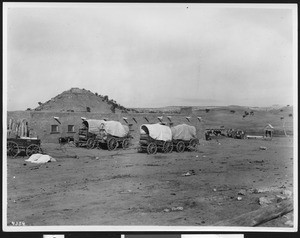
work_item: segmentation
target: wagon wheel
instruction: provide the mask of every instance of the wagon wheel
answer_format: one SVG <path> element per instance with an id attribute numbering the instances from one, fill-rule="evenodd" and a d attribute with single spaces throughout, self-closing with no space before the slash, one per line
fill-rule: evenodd
<path id="1" fill-rule="evenodd" d="M 93 149 L 95 145 L 95 143 L 94 139 L 90 138 L 89 138 L 86 143 L 86 148 L 89 149 Z"/>
<path id="2" fill-rule="evenodd" d="M 191 139 L 189 145 L 189 146 L 191 149 L 195 149 L 196 145 L 198 144 L 198 140 L 196 139 Z"/>
<path id="3" fill-rule="evenodd" d="M 177 152 L 181 152 L 180 153 L 184 152 L 185 148 L 185 145 L 183 141 L 179 141 L 176 146 L 176 148 Z"/>
<path id="4" fill-rule="evenodd" d="M 151 142 L 151 143 L 148 144 L 147 149 L 147 153 L 150 154 L 155 154 L 157 151 L 157 145 L 156 144 Z"/>
<path id="5" fill-rule="evenodd" d="M 166 153 L 170 153 L 172 151 L 173 147 L 173 143 L 169 141 L 166 141 L 163 146 L 163 152 Z"/>
<path id="6" fill-rule="evenodd" d="M 28 156 L 32 156 L 30 155 L 40 153 L 42 152 L 39 146 L 35 144 L 33 144 L 29 145 L 26 149 L 26 155 Z"/>
<path id="7" fill-rule="evenodd" d="M 17 144 L 17 143 L 10 141 L 7 144 L 7 155 L 9 156 L 13 156 L 13 157 L 17 156 L 17 155 L 20 151 L 19 152 L 19 148 Z"/>
<path id="8" fill-rule="evenodd" d="M 118 143 L 116 139 L 114 138 L 110 138 L 109 140 L 108 138 L 107 144 L 108 150 L 110 150 L 111 151 L 116 149 L 118 145 Z"/>
<path id="9" fill-rule="evenodd" d="M 127 149 L 129 146 L 129 140 L 128 139 L 124 139 L 122 142 L 122 147 L 123 149 Z"/>
<path id="10" fill-rule="evenodd" d="M 173 143 L 171 142 L 169 142 L 169 145 L 167 153 L 172 153 L 173 149 Z"/>

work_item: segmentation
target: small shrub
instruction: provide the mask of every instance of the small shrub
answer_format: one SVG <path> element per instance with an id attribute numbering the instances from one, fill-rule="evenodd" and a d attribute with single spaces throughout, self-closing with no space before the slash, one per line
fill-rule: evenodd
<path id="1" fill-rule="evenodd" d="M 210 110 L 211 109 L 205 109 L 205 110 L 207 114 Z"/>
<path id="2" fill-rule="evenodd" d="M 289 117 L 292 117 L 293 115 L 294 114 L 289 114 Z"/>

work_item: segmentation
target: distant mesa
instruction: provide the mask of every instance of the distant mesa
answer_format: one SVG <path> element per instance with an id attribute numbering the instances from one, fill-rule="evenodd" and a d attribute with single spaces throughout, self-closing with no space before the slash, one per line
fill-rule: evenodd
<path id="1" fill-rule="evenodd" d="M 107 95 L 103 96 L 98 94 L 99 93 L 94 93 L 89 90 L 77 88 L 72 88 L 69 90 L 65 91 L 53 98 L 44 103 L 39 102 L 39 106 L 34 109 L 36 111 L 40 111 L 63 112 L 87 112 L 106 113 L 127 112 L 127 109 L 119 104 L 114 100 L 110 99 Z"/>

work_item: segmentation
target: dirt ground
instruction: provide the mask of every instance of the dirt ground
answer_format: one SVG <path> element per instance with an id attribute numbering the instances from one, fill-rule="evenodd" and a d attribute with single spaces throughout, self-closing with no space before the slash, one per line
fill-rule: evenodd
<path id="1" fill-rule="evenodd" d="M 242 140 L 227 138 L 217 140 L 201 141 L 196 151 L 180 153 L 175 152 L 168 154 L 158 153 L 154 155 L 148 155 L 144 153 L 137 153 L 137 144 L 133 144 L 129 149 L 113 151 L 81 148 L 77 148 L 72 145 L 42 144 L 44 151 L 58 161 L 39 165 L 26 162 L 27 157 L 7 158 L 7 220 L 8 226 L 20 222 L 27 226 L 88 225 L 107 225 L 202 226 L 213 226 L 216 222 L 235 217 L 242 214 L 259 209 L 263 206 L 259 202 L 259 198 L 264 197 L 272 201 L 293 197 L 293 142 L 291 138 L 275 138 L 271 141 L 261 140 Z M 289 213 L 277 219 L 268 222 L 262 225 L 266 227 L 291 227 L 293 222 L 293 214 Z M 267 150 L 260 150 L 262 145 Z"/>

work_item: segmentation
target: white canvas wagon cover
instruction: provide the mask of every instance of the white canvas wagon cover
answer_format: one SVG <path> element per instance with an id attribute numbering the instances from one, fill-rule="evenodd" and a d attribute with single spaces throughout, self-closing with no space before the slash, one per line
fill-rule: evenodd
<path id="1" fill-rule="evenodd" d="M 95 134 L 98 134 L 100 130 L 103 126 L 105 122 L 104 120 L 90 119 L 85 121 L 88 125 L 88 132 Z"/>
<path id="2" fill-rule="evenodd" d="M 152 138 L 156 140 L 169 141 L 173 140 L 172 139 L 172 134 L 171 129 L 167 126 L 156 123 L 158 124 L 145 124 L 141 125 L 140 129 L 140 133 L 143 134 L 147 134 Z"/>
<path id="3" fill-rule="evenodd" d="M 172 134 L 173 139 L 178 140 L 189 140 L 195 138 L 196 138 L 196 128 L 193 126 L 192 126 L 185 124 L 181 124 L 176 126 L 175 126 L 171 128 Z"/>
<path id="4" fill-rule="evenodd" d="M 104 126 L 104 128 L 103 128 L 106 132 L 108 134 L 119 137 L 123 137 L 127 135 L 129 132 L 129 127 L 126 125 L 124 125 L 117 121 L 105 121 Z"/>
<path id="5" fill-rule="evenodd" d="M 88 130 L 90 133 L 97 134 L 100 132 L 100 129 L 104 129 L 107 134 L 118 137 L 122 137 L 126 136 L 129 132 L 129 127 L 126 125 L 122 125 L 120 122 L 116 121 L 108 121 L 102 120 L 91 119 L 86 121 L 88 124 Z"/>

